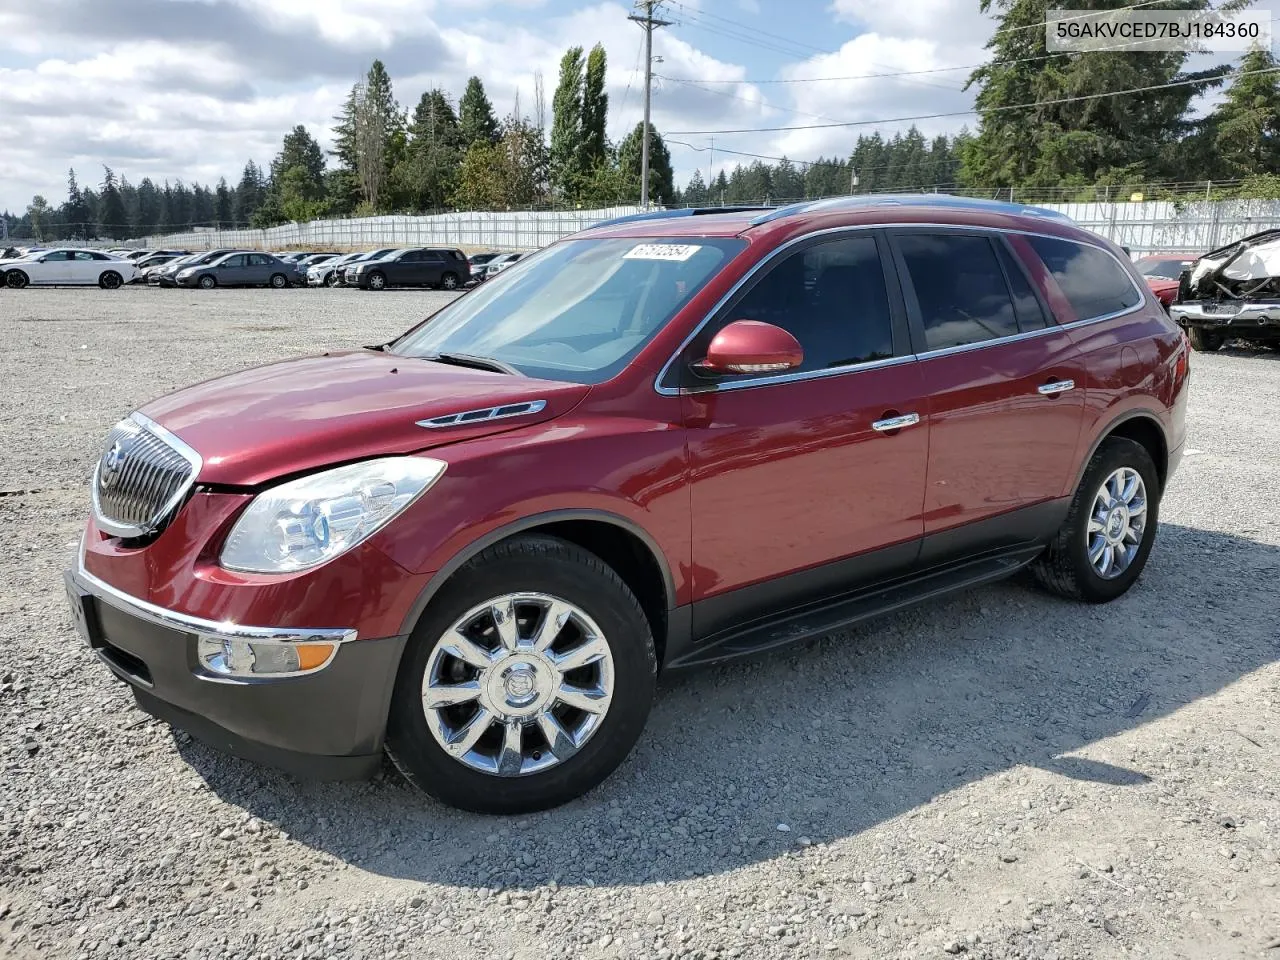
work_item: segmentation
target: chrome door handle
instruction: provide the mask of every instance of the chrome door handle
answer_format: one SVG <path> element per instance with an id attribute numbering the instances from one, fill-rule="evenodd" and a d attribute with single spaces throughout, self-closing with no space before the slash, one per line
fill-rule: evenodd
<path id="1" fill-rule="evenodd" d="M 918 424 L 920 420 L 919 414 L 911 413 L 872 422 L 872 427 L 875 431 L 884 432 L 895 430 Z"/>
<path id="2" fill-rule="evenodd" d="M 1074 380 L 1069 379 L 1043 384 L 1037 388 L 1039 394 L 1049 396 L 1059 394 L 1074 389 L 1075 385 Z"/>

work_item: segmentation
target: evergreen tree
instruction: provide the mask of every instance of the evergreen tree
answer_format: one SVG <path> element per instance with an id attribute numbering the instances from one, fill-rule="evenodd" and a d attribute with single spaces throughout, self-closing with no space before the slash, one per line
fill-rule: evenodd
<path id="1" fill-rule="evenodd" d="M 126 238 L 128 233 L 128 221 L 123 200 L 120 193 L 115 173 L 110 167 L 104 165 L 104 177 L 101 187 L 101 195 L 98 213 L 98 227 L 99 235 L 105 238 L 118 240 Z"/>
<path id="2" fill-rule="evenodd" d="M 712 183 L 709 192 L 708 201 L 709 205 L 719 205 L 727 202 L 728 182 L 724 170 L 721 169 Z"/>
<path id="3" fill-rule="evenodd" d="M 683 193 L 683 202 L 689 206 L 701 206 L 706 204 L 708 199 L 708 191 L 700 170 L 695 168 Z"/>
<path id="4" fill-rule="evenodd" d="M 576 196 L 586 172 L 583 162 L 585 156 L 583 126 L 584 63 L 582 47 L 576 46 L 566 51 L 560 62 L 559 80 L 552 102 L 552 120 L 550 152 L 552 195 L 563 200 L 573 200 Z"/>
<path id="5" fill-rule="evenodd" d="M 404 158 L 392 173 L 397 195 L 412 209 L 425 211 L 444 208 L 451 199 L 455 190 L 458 168 L 462 158 L 462 135 L 458 120 L 446 94 L 437 88 L 423 93 L 415 110 L 408 131 L 408 141 Z"/>
<path id="6" fill-rule="evenodd" d="M 657 204 L 666 204 L 673 196 L 675 192 L 669 151 L 656 129 L 650 124 L 650 149 L 649 194 L 650 201 Z M 638 202 L 640 195 L 642 152 L 643 122 L 640 122 L 618 147 L 618 161 L 626 192 L 625 199 L 629 202 Z"/>
<path id="7" fill-rule="evenodd" d="M 608 96 L 605 89 L 607 63 L 605 50 L 602 45 L 596 44 L 589 53 L 586 62 L 582 100 L 580 154 L 578 166 L 581 171 L 591 171 L 598 165 L 606 161 L 607 144 L 606 131 L 608 107 Z"/>
<path id="8" fill-rule="evenodd" d="M 1218 163 L 1223 173 L 1232 177 L 1280 173 L 1280 84 L 1275 73 L 1258 73 L 1275 69 L 1278 63 L 1268 49 L 1256 47 L 1242 58 L 1239 75 L 1234 79 L 1223 100 L 1210 115 L 1207 122 Z"/>
<path id="9" fill-rule="evenodd" d="M 295 167 L 302 169 L 307 191 L 317 197 L 322 194 L 325 169 L 324 153 L 319 144 L 303 125 L 297 125 L 284 137 L 280 153 L 273 160 L 271 166 L 271 177 L 278 178 L 286 171 Z"/>
<path id="10" fill-rule="evenodd" d="M 59 219 L 64 233 L 70 239 L 79 240 L 86 239 L 94 232 L 91 211 L 84 193 L 79 186 L 73 167 L 68 173 L 68 198 L 61 210 Z"/>
<path id="11" fill-rule="evenodd" d="M 224 177 L 219 179 L 215 192 L 214 209 L 215 226 L 221 229 L 229 228 L 234 220 L 234 195 Z"/>
<path id="12" fill-rule="evenodd" d="M 134 221 L 134 234 L 141 237 L 155 234 L 160 218 L 160 197 L 153 181 L 148 177 L 144 177 L 140 182 L 137 189 L 137 206 Z"/>
<path id="13" fill-rule="evenodd" d="M 246 163 L 239 183 L 235 191 L 233 206 L 233 218 L 236 226 L 247 226 L 262 203 L 265 186 L 261 172 L 255 162 L 251 160 Z M 169 188 L 166 183 L 166 196 Z"/>
<path id="14" fill-rule="evenodd" d="M 473 76 L 469 80 L 459 104 L 459 122 L 463 147 L 469 147 L 477 142 L 494 143 L 498 137 L 498 124 L 490 101 L 479 77 Z"/>

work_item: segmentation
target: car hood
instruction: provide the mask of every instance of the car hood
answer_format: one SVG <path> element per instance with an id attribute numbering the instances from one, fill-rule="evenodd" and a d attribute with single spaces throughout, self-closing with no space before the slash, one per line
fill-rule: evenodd
<path id="1" fill-rule="evenodd" d="M 204 458 L 199 483 L 252 486 L 283 476 L 328 465 L 384 455 L 404 454 L 546 421 L 571 410 L 590 390 L 586 385 L 512 376 L 365 350 L 286 360 L 203 382 L 154 401 L 139 410 L 195 449 Z M 538 412 L 451 426 L 424 429 L 417 421 L 536 400 L 546 402 Z"/>

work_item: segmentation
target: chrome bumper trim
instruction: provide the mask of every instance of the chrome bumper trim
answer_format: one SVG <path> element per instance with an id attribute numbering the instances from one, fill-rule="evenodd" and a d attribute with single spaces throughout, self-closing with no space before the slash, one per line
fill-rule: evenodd
<path id="1" fill-rule="evenodd" d="M 218 622 L 166 609 L 134 597 L 108 584 L 87 571 L 81 554 L 78 558 L 75 576 L 98 599 L 126 613 L 171 629 L 210 637 L 288 643 L 319 641 L 339 644 L 357 640 L 358 634 L 354 628 L 304 628 L 244 626 L 228 621 Z"/>
<path id="2" fill-rule="evenodd" d="M 1269 323 L 1280 325 L 1280 301 L 1245 303 L 1235 312 L 1206 311 L 1200 303 L 1171 304 L 1170 315 L 1174 320 L 1183 319 L 1226 326 L 1236 322 L 1253 322 L 1261 325 Z"/>

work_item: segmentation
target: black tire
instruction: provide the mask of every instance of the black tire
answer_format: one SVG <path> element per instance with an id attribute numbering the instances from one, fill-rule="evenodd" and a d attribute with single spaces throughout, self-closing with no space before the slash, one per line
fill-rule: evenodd
<path id="1" fill-rule="evenodd" d="M 1043 553 L 1032 565 L 1033 573 L 1041 586 L 1063 597 L 1095 603 L 1109 602 L 1126 593 L 1140 575 L 1148 559 L 1156 533 L 1161 492 L 1157 471 L 1149 453 L 1141 444 L 1125 438 L 1113 437 L 1104 441 L 1090 460 L 1062 527 Z M 1095 497 L 1106 479 L 1115 471 L 1126 466 L 1140 474 L 1146 490 L 1146 520 L 1136 554 L 1122 573 L 1111 579 L 1104 578 L 1094 568 L 1088 557 L 1088 525 Z"/>
<path id="2" fill-rule="evenodd" d="M 1188 328 L 1188 338 L 1193 350 L 1200 352 L 1214 352 L 1220 349 L 1225 339 L 1222 333 L 1215 331 L 1210 331 L 1200 327 L 1193 326 Z"/>
<path id="3" fill-rule="evenodd" d="M 441 277 L 440 285 L 442 289 L 453 291 L 459 288 L 460 282 L 457 274 L 452 272 L 445 272 Z"/>
<path id="4" fill-rule="evenodd" d="M 214 276 L 207 274 L 201 276 L 198 280 L 198 286 L 202 289 L 209 290 L 215 288 L 217 285 L 217 281 Z"/>
<path id="5" fill-rule="evenodd" d="M 289 285 L 288 278 L 283 274 L 277 274 L 270 275 L 268 285 L 274 289 L 286 289 Z"/>
<path id="6" fill-rule="evenodd" d="M 380 291 L 385 289 L 386 285 L 386 277 L 381 271 L 373 271 L 368 276 L 367 289 Z"/>
<path id="7" fill-rule="evenodd" d="M 331 272 L 325 276 L 323 283 L 324 287 L 332 287 L 336 285 L 338 281 L 335 273 Z"/>
<path id="8" fill-rule="evenodd" d="M 5 278 L 7 286 L 14 289 L 21 289 L 26 287 L 29 282 L 29 278 L 22 270 L 16 269 L 8 271 Z"/>
<path id="9" fill-rule="evenodd" d="M 120 274 L 114 271 L 107 271 L 100 275 L 99 282 L 100 289 L 111 290 L 119 289 L 123 284 L 123 279 Z"/>
<path id="10" fill-rule="evenodd" d="M 554 807 L 579 797 L 605 780 L 627 757 L 642 732 L 651 707 L 656 681 L 656 654 L 648 622 L 634 594 L 612 568 L 590 552 L 555 537 L 527 536 L 506 540 L 483 551 L 456 572 L 429 605 L 410 638 L 397 678 L 389 715 L 386 752 L 409 782 L 443 803 L 469 811 L 498 814 L 526 813 Z M 425 670 L 435 644 L 470 608 L 512 591 L 534 591 L 554 596 L 580 607 L 598 624 L 613 657 L 614 687 L 611 703 L 599 726 L 574 755 L 544 771 L 507 778 L 475 770 L 447 754 L 428 728 L 421 695 Z"/>

